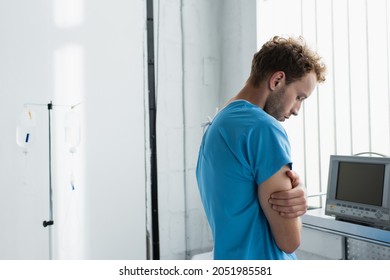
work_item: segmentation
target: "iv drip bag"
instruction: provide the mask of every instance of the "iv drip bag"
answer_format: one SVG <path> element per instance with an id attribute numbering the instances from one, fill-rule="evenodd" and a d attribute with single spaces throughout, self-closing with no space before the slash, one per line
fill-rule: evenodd
<path id="1" fill-rule="evenodd" d="M 34 137 L 34 132 L 36 124 L 36 117 L 35 113 L 31 110 L 27 108 L 26 107 L 20 116 L 19 123 L 17 126 L 16 131 L 16 142 L 23 150 L 23 152 L 27 153 L 29 148 L 33 143 Z"/>
<path id="2" fill-rule="evenodd" d="M 80 144 L 81 133 L 80 122 L 80 117 L 78 113 L 72 110 L 73 111 L 68 112 L 65 117 L 65 140 L 70 152 L 75 154 L 77 146 Z"/>

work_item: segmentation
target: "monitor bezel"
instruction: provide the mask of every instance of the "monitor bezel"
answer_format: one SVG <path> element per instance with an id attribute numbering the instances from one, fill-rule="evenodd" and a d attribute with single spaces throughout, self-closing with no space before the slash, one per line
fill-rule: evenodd
<path id="1" fill-rule="evenodd" d="M 325 210 L 326 208 L 325 214 L 334 216 L 338 219 L 349 220 L 353 222 L 360 222 L 375 226 L 390 226 L 381 222 L 369 220 L 363 217 L 352 217 L 349 215 L 345 215 L 337 211 L 332 211 L 329 205 L 333 205 L 339 203 L 343 205 L 354 207 L 362 207 L 366 209 L 374 210 L 389 211 L 390 207 L 390 158 L 386 157 L 372 157 L 354 156 L 330 155 L 329 168 L 328 185 Z M 339 169 L 339 165 L 341 162 L 365 164 L 380 164 L 385 166 L 383 187 L 382 202 L 380 206 L 342 200 L 336 198 L 337 193 L 337 189 Z"/>

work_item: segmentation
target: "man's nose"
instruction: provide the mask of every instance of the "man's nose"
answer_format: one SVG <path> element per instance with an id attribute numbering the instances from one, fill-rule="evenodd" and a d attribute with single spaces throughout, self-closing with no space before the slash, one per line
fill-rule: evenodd
<path id="1" fill-rule="evenodd" d="M 298 113 L 301 106 L 299 104 L 297 107 L 296 105 L 293 109 L 292 107 L 291 113 L 292 115 L 297 116 L 298 116 Z"/>
<path id="2" fill-rule="evenodd" d="M 297 105 L 293 107 L 291 113 L 293 114 L 291 115 L 298 116 L 298 113 L 300 109 L 301 105 L 300 101 L 298 104 L 297 102 Z"/>

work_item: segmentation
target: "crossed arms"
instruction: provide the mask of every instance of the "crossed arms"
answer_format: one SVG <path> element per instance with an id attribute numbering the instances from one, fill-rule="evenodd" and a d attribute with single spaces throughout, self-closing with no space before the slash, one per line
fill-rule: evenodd
<path id="1" fill-rule="evenodd" d="M 307 208 L 306 199 L 306 191 L 300 183 L 299 176 L 290 170 L 288 166 L 283 166 L 280 170 L 267 180 L 258 186 L 258 195 L 260 204 L 266 216 L 276 243 L 281 250 L 290 253 L 294 252 L 300 244 L 301 230 L 301 222 L 299 217 L 305 213 Z"/>

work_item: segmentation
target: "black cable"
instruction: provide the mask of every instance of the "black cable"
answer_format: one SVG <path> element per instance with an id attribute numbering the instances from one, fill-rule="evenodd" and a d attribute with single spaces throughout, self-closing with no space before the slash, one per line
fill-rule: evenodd
<path id="1" fill-rule="evenodd" d="M 374 155 L 382 157 L 388 157 L 384 154 L 373 152 L 360 152 L 362 153 L 357 153 L 353 155 L 355 156 L 359 156 L 367 154 L 368 155 Z"/>
<path id="2" fill-rule="evenodd" d="M 156 105 L 155 82 L 155 74 L 154 51 L 154 32 L 153 9 L 153 0 L 147 0 L 147 40 L 148 78 L 149 100 L 149 126 L 150 138 L 151 160 L 151 197 L 152 219 L 152 255 L 154 260 L 160 260 L 159 230 L 158 205 L 158 192 L 157 169 L 157 161 L 156 128 Z"/>

